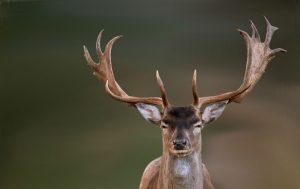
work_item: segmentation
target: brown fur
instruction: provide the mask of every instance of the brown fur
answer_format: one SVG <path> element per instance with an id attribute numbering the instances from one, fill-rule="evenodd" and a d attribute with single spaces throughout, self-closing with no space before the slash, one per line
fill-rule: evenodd
<path id="1" fill-rule="evenodd" d="M 144 171 L 139 187 L 139 189 L 161 189 L 157 186 L 158 184 L 159 174 L 161 166 L 161 157 L 159 157 L 148 164 L 148 165 Z M 206 164 L 202 164 L 204 180 L 204 189 L 214 189 L 214 187 L 211 181 L 211 179 L 208 171 L 205 165 Z"/>
<path id="2" fill-rule="evenodd" d="M 163 144 L 163 155 L 149 163 L 142 176 L 139 189 L 214 189 L 208 172 L 202 161 L 201 152 L 201 129 L 196 127 L 195 124 L 203 124 L 201 121 L 201 112 L 193 106 L 179 107 L 171 107 L 166 108 L 162 114 L 161 121 Z M 183 149 L 188 153 L 181 154 L 177 152 L 173 143 L 175 139 L 185 139 L 187 142 Z M 194 132 L 196 128 L 198 132 Z"/>

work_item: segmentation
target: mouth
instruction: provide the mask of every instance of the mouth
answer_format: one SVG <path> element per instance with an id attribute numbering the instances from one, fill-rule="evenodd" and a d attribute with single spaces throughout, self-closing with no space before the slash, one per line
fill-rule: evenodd
<path id="1" fill-rule="evenodd" d="M 179 157 L 183 157 L 188 155 L 192 153 L 192 150 L 188 149 L 180 150 L 170 149 L 170 152 L 175 155 Z"/>

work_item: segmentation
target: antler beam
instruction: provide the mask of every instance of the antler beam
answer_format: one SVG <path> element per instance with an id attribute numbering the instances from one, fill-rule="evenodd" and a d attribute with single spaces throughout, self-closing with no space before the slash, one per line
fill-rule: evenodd
<path id="1" fill-rule="evenodd" d="M 84 55 L 87 61 L 89 66 L 93 69 L 93 73 L 99 81 L 105 82 L 105 88 L 108 94 L 113 98 L 119 101 L 125 102 L 129 104 L 134 106 L 139 103 L 143 103 L 162 106 L 163 107 L 168 106 L 168 102 L 164 86 L 157 71 L 157 81 L 159 85 L 163 98 L 155 97 L 136 97 L 127 95 L 119 85 L 115 79 L 112 67 L 111 58 L 111 51 L 113 44 L 122 36 L 117 36 L 110 40 L 107 44 L 104 52 L 102 52 L 101 47 L 101 41 L 103 30 L 101 30 L 98 36 L 96 43 L 96 51 L 99 59 L 99 63 L 95 63 L 91 57 L 88 50 L 84 45 Z"/>
<path id="2" fill-rule="evenodd" d="M 243 81 L 241 85 L 237 90 L 214 96 L 199 97 L 197 91 L 196 75 L 196 70 L 194 71 L 192 83 L 192 88 L 194 101 L 193 105 L 198 108 L 204 105 L 221 101 L 236 102 L 238 103 L 242 101 L 247 94 L 252 91 L 252 90 L 263 74 L 269 62 L 280 52 L 285 52 L 287 51 L 281 48 L 271 49 L 270 44 L 273 34 L 278 28 L 270 24 L 266 17 L 267 30 L 265 39 L 262 43 L 257 29 L 253 22 L 250 19 L 250 23 L 252 30 L 251 38 L 248 33 L 242 30 L 238 30 L 246 43 L 247 51 L 247 56 L 246 67 Z M 139 103 L 143 103 L 161 106 L 164 108 L 170 105 L 168 101 L 165 89 L 162 81 L 157 70 L 156 76 L 162 97 L 136 97 L 127 95 L 119 85 L 115 79 L 112 67 L 111 58 L 111 51 L 113 44 L 122 36 L 117 36 L 110 40 L 107 44 L 104 52 L 102 52 L 100 44 L 103 32 L 103 29 L 99 34 L 96 43 L 96 50 L 99 60 L 96 64 L 91 57 L 86 47 L 84 45 L 84 54 L 89 66 L 93 69 L 93 73 L 97 79 L 105 83 L 105 88 L 108 94 L 115 99 L 129 104 L 135 106 Z"/>

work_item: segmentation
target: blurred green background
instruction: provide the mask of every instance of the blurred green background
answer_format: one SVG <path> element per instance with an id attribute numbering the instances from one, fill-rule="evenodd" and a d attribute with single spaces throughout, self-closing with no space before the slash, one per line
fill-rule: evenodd
<path id="1" fill-rule="evenodd" d="M 228 106 L 222 118 L 205 128 L 203 147 L 204 160 L 218 189 L 252 189 L 279 188 L 300 189 L 300 143 L 299 112 L 300 80 L 299 76 L 300 44 L 300 6 L 298 0 L 154 0 L 150 1 L 140 0 L 107 1 L 99 0 L 70 0 L 50 1 L 0 0 L 0 99 L 1 104 L 0 129 L 0 189 L 114 189 L 118 188 L 129 189 L 138 188 L 139 180 L 147 163 L 161 154 L 161 131 L 155 126 L 145 122 L 135 109 L 114 101 L 104 92 L 104 87 L 92 75 L 83 56 L 83 45 L 87 46 L 91 53 L 96 58 L 95 43 L 99 30 L 105 29 L 103 45 L 116 34 L 125 36 L 115 44 L 113 51 L 113 63 L 117 80 L 129 94 L 140 96 L 158 96 L 159 92 L 155 80 L 155 70 L 159 69 L 169 94 L 170 101 L 177 105 L 185 105 L 191 103 L 191 80 L 193 69 L 198 69 L 199 90 L 202 95 L 212 95 L 237 88 L 242 80 L 246 58 L 246 49 L 243 41 L 235 29 L 240 28 L 250 32 L 248 18 L 253 20 L 264 37 L 265 26 L 263 15 L 267 16 L 272 24 L 279 27 L 271 44 L 273 48 L 281 47 L 288 50 L 288 54 L 280 54 L 269 66 L 266 73 L 255 89 L 241 105 L 235 104 Z"/>

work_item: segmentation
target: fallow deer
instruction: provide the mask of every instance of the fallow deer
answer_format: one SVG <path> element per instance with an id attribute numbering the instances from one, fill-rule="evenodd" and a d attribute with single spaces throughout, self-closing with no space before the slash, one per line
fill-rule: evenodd
<path id="1" fill-rule="evenodd" d="M 279 48 L 272 50 L 269 46 L 274 32 L 278 29 L 270 24 L 268 20 L 265 18 L 267 26 L 266 36 L 263 43 L 256 27 L 251 20 L 252 33 L 251 37 L 246 31 L 238 30 L 245 41 L 247 50 L 247 55 L 246 68 L 243 81 L 241 85 L 237 90 L 214 96 L 199 97 L 197 92 L 196 75 L 195 69 L 192 79 L 192 84 L 193 104 L 182 107 L 177 107 L 170 104 L 168 100 L 166 90 L 157 70 L 156 75 L 157 81 L 161 93 L 161 97 L 137 97 L 131 96 L 124 92 L 115 79 L 111 62 L 111 50 L 114 43 L 120 36 L 115 37 L 108 42 L 103 53 L 101 49 L 100 44 L 103 32 L 103 29 L 100 33 L 96 42 L 96 49 L 100 63 L 95 63 L 92 59 L 86 47 L 84 45 L 84 55 L 88 63 L 97 79 L 105 83 L 106 92 L 114 99 L 118 101 L 124 102 L 136 108 L 146 120 L 160 126 L 162 133 L 162 137 L 163 149 L 162 156 L 152 161 L 146 168 L 141 179 L 139 189 L 212 189 L 214 188 L 207 170 L 202 161 L 201 150 L 201 133 L 204 126 L 220 117 L 227 104 L 233 102 L 240 103 L 244 98 L 253 88 L 259 80 L 264 72 L 268 64 L 275 56 L 278 52 L 286 52 L 286 50 Z M 160 111 L 157 106 L 161 107 Z"/>

